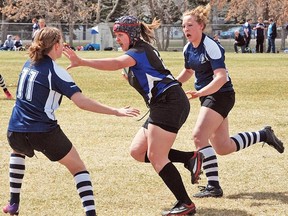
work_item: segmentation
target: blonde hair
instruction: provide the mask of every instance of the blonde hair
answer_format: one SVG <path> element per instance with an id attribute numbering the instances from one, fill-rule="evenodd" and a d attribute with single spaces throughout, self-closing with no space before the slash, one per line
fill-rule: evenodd
<path id="1" fill-rule="evenodd" d="M 44 18 L 40 18 L 38 21 L 38 23 L 42 23 L 46 24 L 46 22 Z"/>
<path id="2" fill-rule="evenodd" d="M 203 24 L 203 30 L 205 29 L 209 19 L 209 16 L 211 8 L 210 4 L 205 5 L 207 6 L 199 6 L 194 9 L 193 9 L 189 11 L 184 12 L 183 16 L 193 16 L 198 24 Z"/>
<path id="3" fill-rule="evenodd" d="M 60 42 L 61 38 L 62 38 L 60 30 L 54 27 L 46 27 L 39 30 L 34 39 L 33 42 L 29 48 L 28 52 L 29 56 L 33 63 L 36 63 L 40 61 L 46 55 L 50 52 L 55 44 Z"/>
<path id="4" fill-rule="evenodd" d="M 154 18 L 151 24 L 147 24 L 143 22 L 140 22 L 141 34 L 142 38 L 146 41 L 150 43 L 155 40 L 154 29 L 157 29 L 161 24 L 159 19 Z"/>

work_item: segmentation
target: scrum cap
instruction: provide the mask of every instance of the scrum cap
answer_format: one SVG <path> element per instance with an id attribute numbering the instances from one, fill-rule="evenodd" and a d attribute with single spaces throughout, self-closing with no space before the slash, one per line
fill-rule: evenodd
<path id="1" fill-rule="evenodd" d="M 130 39 L 130 46 L 134 44 L 134 42 L 138 40 L 140 38 L 141 30 L 141 25 L 137 18 L 133 16 L 122 16 L 115 21 L 113 28 L 113 32 L 123 32 L 127 33 Z"/>

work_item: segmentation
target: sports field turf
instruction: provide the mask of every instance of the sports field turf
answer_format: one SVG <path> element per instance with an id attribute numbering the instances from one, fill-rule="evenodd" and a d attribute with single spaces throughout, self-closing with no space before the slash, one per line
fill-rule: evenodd
<path id="1" fill-rule="evenodd" d="M 218 157 L 220 180 L 224 193 L 223 198 L 193 199 L 197 207 L 197 215 L 206 216 L 288 216 L 288 167 L 287 146 L 288 134 L 288 54 L 242 54 L 226 53 L 226 63 L 236 91 L 236 103 L 229 117 L 231 135 L 238 132 L 259 130 L 266 125 L 271 125 L 278 137 L 282 139 L 287 150 L 281 155 L 268 145 L 257 144 L 240 152 Z M 169 207 L 174 203 L 175 199 L 156 173 L 150 164 L 142 164 L 133 160 L 129 153 L 129 145 L 134 135 L 145 119 L 136 122 L 136 118 L 122 118 L 91 113 L 79 109 L 69 100 L 65 98 L 56 114 L 61 127 L 76 147 L 91 174 L 96 201 L 97 211 L 100 216 L 159 216 L 162 208 Z M 20 215 L 27 216 L 80 216 L 84 214 L 72 177 L 66 168 L 57 163 L 52 163 L 41 154 L 36 152 L 38 158 L 26 159 L 26 170 L 21 197 Z M 114 72 L 105 72 L 87 68 L 81 67 L 70 70 L 71 75 L 82 90 L 84 94 L 106 104 L 117 107 L 129 105 L 139 108 L 143 115 L 147 110 L 141 96 L 121 77 L 120 71 Z M 7 126 L 14 100 L 6 100 L 1 89 L 0 96 L 1 119 L 0 124 L 0 207 L 4 206 L 9 198 L 9 178 L 8 173 L 10 148 L 7 142 L 6 135 Z M 0 72 L 4 77 L 11 93 L 15 96 L 17 79 L 22 66 L 27 57 L 24 52 L 0 52 Z M 192 100 L 190 116 L 178 136 L 173 148 L 190 151 L 195 149 L 191 139 L 191 133 L 199 107 L 199 100 Z M 162 52 L 162 58 L 167 66 L 176 77 L 183 66 L 183 57 L 181 52 Z M 190 173 L 180 164 L 176 164 L 181 174 L 188 192 L 191 196 L 198 191 L 197 186 L 190 184 Z M 111 57 L 119 55 L 123 52 L 108 52 L 92 51 L 78 53 L 82 56 L 89 58 Z M 186 90 L 193 88 L 193 78 L 182 86 Z M 57 62 L 64 67 L 68 66 L 68 60 L 64 57 Z M 203 175 L 199 185 L 206 185 L 205 175 Z"/>

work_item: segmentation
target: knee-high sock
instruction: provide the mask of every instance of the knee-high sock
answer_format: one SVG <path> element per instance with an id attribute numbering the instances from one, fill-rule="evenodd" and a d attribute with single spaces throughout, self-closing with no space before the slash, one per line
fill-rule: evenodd
<path id="1" fill-rule="evenodd" d="M 266 139 L 266 135 L 264 131 L 262 130 L 255 132 L 245 132 L 239 133 L 230 138 L 236 143 L 237 150 L 235 151 L 239 151 L 250 146 L 254 144 L 265 140 Z"/>
<path id="2" fill-rule="evenodd" d="M 92 184 L 90 179 L 90 175 L 88 171 L 83 171 L 74 175 L 74 179 L 76 184 L 77 190 L 78 193 L 81 199 L 86 215 L 87 216 L 95 216 L 96 214 L 96 209 L 95 204 L 93 191 Z"/>
<path id="3" fill-rule="evenodd" d="M 170 162 L 166 164 L 159 173 L 159 175 L 170 190 L 173 193 L 177 200 L 179 200 L 186 204 L 190 205 L 192 202 L 188 195 L 183 183 L 181 176 L 177 169 L 172 163 L 173 162 Z"/>
<path id="4" fill-rule="evenodd" d="M 9 172 L 10 190 L 10 204 L 16 203 L 19 204 L 20 202 L 20 194 L 22 183 L 24 177 L 25 167 L 25 156 L 18 154 L 13 154 L 13 152 L 10 156 Z"/>
<path id="5" fill-rule="evenodd" d="M 4 91 L 7 90 L 7 89 L 4 79 L 0 73 L 0 86 Z"/>
<path id="6" fill-rule="evenodd" d="M 208 181 L 208 184 L 218 188 L 220 187 L 219 182 L 218 167 L 218 163 L 216 154 L 212 146 L 207 146 L 199 150 L 204 156 L 204 158 L 202 166 Z"/>

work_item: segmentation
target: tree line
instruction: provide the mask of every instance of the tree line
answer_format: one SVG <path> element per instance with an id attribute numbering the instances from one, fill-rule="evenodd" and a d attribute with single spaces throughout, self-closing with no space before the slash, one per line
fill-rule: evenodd
<path id="1" fill-rule="evenodd" d="M 245 21 L 249 17 L 256 21 L 259 16 L 263 17 L 265 21 L 272 16 L 279 26 L 283 25 L 288 22 L 288 1 L 286 0 L 202 0 L 0 0 L 0 11 L 2 19 L 1 29 L 2 35 L 1 41 L 5 40 L 7 29 L 9 25 L 3 25 L 11 22 L 22 23 L 30 23 L 33 17 L 40 18 L 44 18 L 47 23 L 59 23 L 60 29 L 63 23 L 69 26 L 69 43 L 73 45 L 73 31 L 78 24 L 94 26 L 101 22 L 114 22 L 116 18 L 125 15 L 134 15 L 144 22 L 150 22 L 155 17 L 161 20 L 162 24 L 180 25 L 183 12 L 193 8 L 199 5 L 205 5 L 210 3 L 212 8 L 211 17 L 211 24 L 218 17 L 223 17 L 227 23 L 240 23 Z M 156 43 L 159 50 L 166 50 L 169 45 L 169 37 L 158 36 L 156 33 Z M 170 29 L 168 26 L 164 35 L 170 35 Z"/>

